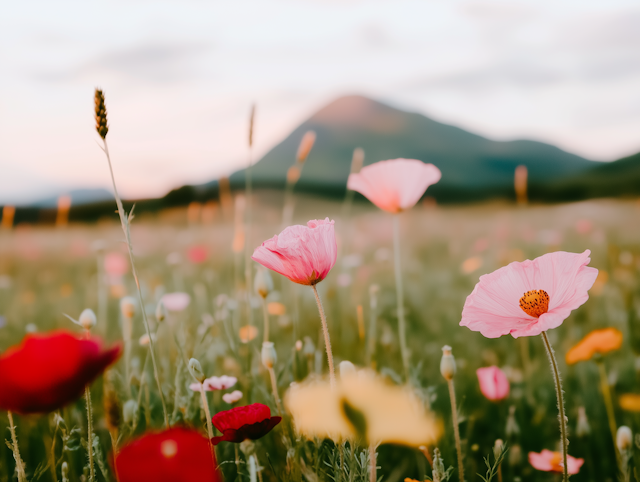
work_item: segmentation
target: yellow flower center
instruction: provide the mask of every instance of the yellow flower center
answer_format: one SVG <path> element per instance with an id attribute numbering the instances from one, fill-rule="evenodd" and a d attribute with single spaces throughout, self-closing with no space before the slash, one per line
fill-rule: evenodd
<path id="1" fill-rule="evenodd" d="M 537 318 L 548 311 L 549 299 L 549 295 L 543 290 L 532 290 L 524 293 L 524 294 L 519 301 L 520 308 L 529 315 Z"/>
<path id="2" fill-rule="evenodd" d="M 178 446 L 176 441 L 170 439 L 162 442 L 160 448 L 161 453 L 166 459 L 173 458 L 177 454 L 178 450 Z"/>

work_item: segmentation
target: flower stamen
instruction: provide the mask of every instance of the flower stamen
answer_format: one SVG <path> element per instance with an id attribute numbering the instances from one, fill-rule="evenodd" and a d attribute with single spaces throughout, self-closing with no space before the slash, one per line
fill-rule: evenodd
<path id="1" fill-rule="evenodd" d="M 520 298 L 519 303 L 520 307 L 523 311 L 531 316 L 538 318 L 541 314 L 547 313 L 549 304 L 549 296 L 545 290 L 532 290 L 524 293 L 524 295 Z"/>

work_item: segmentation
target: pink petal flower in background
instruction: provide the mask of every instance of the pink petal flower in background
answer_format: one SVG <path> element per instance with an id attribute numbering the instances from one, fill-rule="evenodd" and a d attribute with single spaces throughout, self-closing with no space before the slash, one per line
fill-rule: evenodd
<path id="1" fill-rule="evenodd" d="M 242 391 L 236 390 L 232 391 L 234 392 L 227 393 L 222 396 L 223 401 L 227 403 L 227 404 L 231 404 L 235 403 L 241 399 L 243 395 Z"/>
<path id="2" fill-rule="evenodd" d="M 546 330 L 559 327 L 572 311 L 586 302 L 588 298 L 588 293 L 598 274 L 598 270 L 587 266 L 590 261 L 590 250 L 580 254 L 564 252 L 557 252 L 546 254 L 532 261 L 514 262 L 489 274 L 481 276 L 472 293 L 468 296 L 463 309 L 460 325 L 465 326 L 474 331 L 480 331 L 485 337 L 495 338 L 509 333 L 515 338 L 522 336 L 535 336 Z"/>
<path id="3" fill-rule="evenodd" d="M 509 395 L 510 389 L 510 384 L 504 372 L 496 366 L 491 366 L 489 367 L 480 368 L 476 371 L 479 382 L 481 393 L 488 399 L 494 401 L 505 399 Z"/>
<path id="4" fill-rule="evenodd" d="M 334 229 L 334 221 L 327 219 L 308 221 L 307 226 L 296 225 L 288 227 L 281 233 L 266 241 L 254 251 L 252 259 L 266 267 L 285 276 L 294 282 L 305 285 L 314 285 L 323 280 L 335 264 L 337 257 L 337 244 Z"/>
<path id="5" fill-rule="evenodd" d="M 237 378 L 235 377 L 223 375 L 224 376 L 218 377 L 214 376 L 206 379 L 204 382 L 205 387 L 209 390 L 224 390 L 233 387 L 237 382 Z"/>
<path id="6" fill-rule="evenodd" d="M 237 379 L 238 378 L 224 375 L 220 377 L 215 377 L 215 376 L 205 379 L 202 385 L 205 391 L 209 391 L 224 390 L 233 387 L 237 383 Z M 201 385 L 198 383 L 192 383 L 189 387 L 192 391 L 197 392 L 201 392 Z"/>
<path id="7" fill-rule="evenodd" d="M 189 261 L 195 264 L 198 264 L 206 261 L 208 257 L 208 251 L 207 247 L 203 246 L 193 246 L 187 250 L 187 257 Z"/>
<path id="8" fill-rule="evenodd" d="M 530 464 L 537 470 L 549 472 L 563 472 L 562 460 L 562 456 L 559 452 L 555 452 L 545 449 L 540 452 L 542 453 L 529 452 L 528 457 Z M 568 474 L 573 475 L 578 473 L 584 462 L 584 459 L 571 457 L 569 454 L 567 460 L 567 466 Z"/>
<path id="9" fill-rule="evenodd" d="M 173 293 L 168 293 L 162 296 L 162 302 L 167 310 L 174 312 L 179 312 L 185 310 L 189 306 L 191 299 L 190 295 L 186 293 L 182 292 L 175 292 Z"/>
<path id="10" fill-rule="evenodd" d="M 421 198 L 429 186 L 438 182 L 441 177 L 441 172 L 436 166 L 412 159 L 396 159 L 378 162 L 362 168 L 359 173 L 349 174 L 347 188 L 362 194 L 380 209 L 393 213 L 397 213 L 412 208 Z"/>
<path id="11" fill-rule="evenodd" d="M 129 262 L 128 258 L 121 253 L 117 252 L 110 252 L 105 255 L 104 262 L 104 268 L 107 274 L 111 276 L 121 276 L 127 273 L 129 269 Z"/>

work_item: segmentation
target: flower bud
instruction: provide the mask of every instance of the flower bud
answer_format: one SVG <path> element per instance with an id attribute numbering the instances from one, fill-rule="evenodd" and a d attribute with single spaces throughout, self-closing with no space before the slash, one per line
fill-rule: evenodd
<path id="1" fill-rule="evenodd" d="M 163 302 L 161 301 L 157 304 L 155 312 L 155 316 L 158 322 L 162 322 L 167 318 L 168 314 L 168 312 Z"/>
<path id="2" fill-rule="evenodd" d="M 587 418 L 585 408 L 581 406 L 578 410 L 578 417 L 576 429 L 576 435 L 580 438 L 585 437 L 589 435 L 591 431 L 590 425 Z"/>
<path id="3" fill-rule="evenodd" d="M 295 348 L 298 352 L 302 350 L 303 346 L 303 342 L 301 340 L 297 340 L 295 344 Z"/>
<path id="4" fill-rule="evenodd" d="M 128 400 L 123 407 L 123 418 L 126 425 L 132 426 L 136 418 L 137 413 L 138 409 L 137 402 L 134 400 Z"/>
<path id="5" fill-rule="evenodd" d="M 507 420 L 505 432 L 506 436 L 510 439 L 516 436 L 520 433 L 520 429 L 518 424 L 515 418 L 515 412 L 516 408 L 513 404 L 509 408 L 509 414 Z"/>
<path id="6" fill-rule="evenodd" d="M 88 331 L 96 325 L 97 319 L 95 313 L 90 309 L 85 309 L 80 315 L 78 322 L 84 329 Z"/>
<path id="7" fill-rule="evenodd" d="M 441 373 L 443 377 L 447 380 L 452 380 L 456 372 L 456 366 L 455 359 L 452 354 L 452 348 L 446 344 L 442 349 L 443 355 L 441 359 L 440 368 Z"/>
<path id="8" fill-rule="evenodd" d="M 190 358 L 188 368 L 191 374 L 198 382 L 202 384 L 206 378 L 203 372 L 200 362 L 194 358 Z"/>
<path id="9" fill-rule="evenodd" d="M 340 376 L 341 378 L 345 378 L 350 376 L 356 374 L 356 369 L 353 363 L 349 361 L 342 361 L 339 365 L 339 370 Z"/>
<path id="10" fill-rule="evenodd" d="M 447 471 L 445 470 L 445 466 L 439 450 L 440 449 L 436 448 L 434 450 L 432 469 L 432 476 L 433 480 L 443 481 L 448 479 Z"/>
<path id="11" fill-rule="evenodd" d="M 277 354 L 274 347 L 274 343 L 266 341 L 262 345 L 261 357 L 263 366 L 268 369 L 272 369 L 277 361 Z"/>
<path id="12" fill-rule="evenodd" d="M 504 444 L 503 440 L 499 439 L 496 439 L 494 445 L 493 450 L 494 456 L 497 460 L 504 448 Z"/>
<path id="13" fill-rule="evenodd" d="M 67 482 L 69 481 L 68 476 L 68 464 L 66 461 L 62 463 L 61 468 L 61 472 L 62 480 L 63 482 Z"/>
<path id="14" fill-rule="evenodd" d="M 510 446 L 508 454 L 508 462 L 511 467 L 516 467 L 520 465 L 522 461 L 522 447 L 518 444 L 514 444 Z"/>
<path id="15" fill-rule="evenodd" d="M 263 268 L 259 268 L 256 274 L 254 282 L 254 286 L 256 293 L 264 299 L 273 291 L 274 287 L 273 280 L 268 270 Z"/>
<path id="16" fill-rule="evenodd" d="M 310 337 L 306 336 L 305 335 L 304 342 L 303 352 L 307 357 L 311 357 L 314 356 L 316 349 L 315 351 L 315 346 L 312 339 Z"/>
<path id="17" fill-rule="evenodd" d="M 120 309 L 123 317 L 131 319 L 135 316 L 137 305 L 135 298 L 128 296 L 120 299 Z"/>
<path id="18" fill-rule="evenodd" d="M 627 426 L 620 426 L 617 431 L 616 438 L 616 444 L 620 452 L 623 453 L 630 449 L 632 447 L 633 439 L 633 435 L 631 429 Z"/>

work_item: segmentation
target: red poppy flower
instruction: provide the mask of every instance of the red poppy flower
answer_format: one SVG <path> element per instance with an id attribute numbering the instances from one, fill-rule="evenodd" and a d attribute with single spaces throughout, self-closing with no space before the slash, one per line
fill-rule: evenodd
<path id="1" fill-rule="evenodd" d="M 48 334 L 35 334 L 26 336 L 22 343 L 7 350 L 0 358 L 0 408 L 24 414 L 44 413 L 56 410 L 82 396 L 85 386 L 97 377 L 120 356 L 121 348 L 117 346 L 104 350 L 99 339 L 80 339 L 68 332 L 55 332 Z"/>
<path id="2" fill-rule="evenodd" d="M 142 481 L 165 482 L 217 482 L 221 480 L 213 460 L 208 440 L 197 432 L 181 428 L 174 428 L 158 433 L 153 433 L 145 435 L 122 448 L 116 457 L 115 462 L 119 482 L 137 482 Z"/>
<path id="3" fill-rule="evenodd" d="M 281 420 L 280 416 L 271 417 L 270 409 L 265 405 L 259 403 L 255 403 L 250 405 L 238 407 L 217 413 L 212 419 L 213 425 L 224 435 L 215 437 L 212 440 L 215 446 L 222 441 L 240 443 L 247 439 L 256 440 L 262 437 L 272 430 Z"/>

